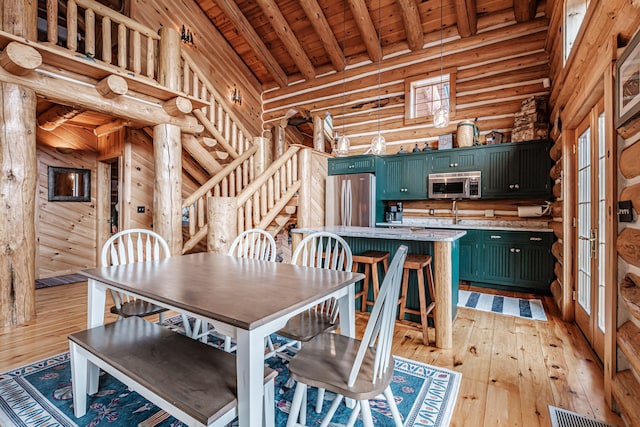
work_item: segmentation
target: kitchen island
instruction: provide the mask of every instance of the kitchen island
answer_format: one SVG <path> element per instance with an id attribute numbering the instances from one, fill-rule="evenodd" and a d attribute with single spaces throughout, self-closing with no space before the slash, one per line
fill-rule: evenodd
<path id="1" fill-rule="evenodd" d="M 436 346 L 440 348 L 452 348 L 452 326 L 456 313 L 458 283 L 459 239 L 467 233 L 462 230 L 428 229 L 415 230 L 411 229 L 391 229 L 367 227 L 330 226 L 293 229 L 293 233 L 309 234 L 320 231 L 326 231 L 334 233 L 344 238 L 349 244 L 354 254 L 359 254 L 369 250 L 386 251 L 393 256 L 400 245 L 408 245 L 409 253 L 430 254 L 433 258 L 433 267 L 436 307 L 434 315 L 434 321 L 436 340 Z"/>

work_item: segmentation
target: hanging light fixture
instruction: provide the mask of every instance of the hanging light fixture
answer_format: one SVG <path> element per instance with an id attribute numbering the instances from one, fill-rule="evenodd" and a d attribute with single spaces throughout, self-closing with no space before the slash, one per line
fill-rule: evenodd
<path id="1" fill-rule="evenodd" d="M 441 128 L 445 127 L 449 125 L 449 113 L 448 102 L 446 105 L 443 100 L 444 98 L 443 94 L 444 90 L 443 85 L 443 17 L 443 11 L 442 0 L 440 2 L 440 89 L 440 107 L 435 111 L 433 116 L 434 124 L 434 128 Z"/>
<path id="2" fill-rule="evenodd" d="M 378 112 L 377 131 L 377 135 L 372 138 L 370 148 L 371 153 L 377 155 L 386 154 L 386 141 L 380 132 L 380 119 L 381 97 L 381 60 L 382 56 L 381 47 L 381 9 L 380 0 L 378 0 L 378 97 L 377 106 Z"/>
<path id="3" fill-rule="evenodd" d="M 350 147 L 350 140 L 346 135 L 344 130 L 345 116 L 346 88 L 346 81 L 345 77 L 346 69 L 346 52 L 345 54 L 346 46 L 346 2 L 343 2 L 343 44 L 342 48 L 343 52 L 343 84 L 342 91 L 343 89 L 342 112 L 342 132 L 340 136 L 338 136 L 336 131 L 336 152 L 337 156 L 345 156 L 348 154 Z"/>

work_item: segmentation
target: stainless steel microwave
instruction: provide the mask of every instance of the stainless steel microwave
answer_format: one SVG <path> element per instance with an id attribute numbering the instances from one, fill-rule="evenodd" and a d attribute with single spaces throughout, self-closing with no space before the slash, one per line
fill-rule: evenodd
<path id="1" fill-rule="evenodd" d="M 481 171 L 469 171 L 467 172 L 436 173 L 428 175 L 428 197 L 432 199 L 476 199 L 481 197 Z"/>

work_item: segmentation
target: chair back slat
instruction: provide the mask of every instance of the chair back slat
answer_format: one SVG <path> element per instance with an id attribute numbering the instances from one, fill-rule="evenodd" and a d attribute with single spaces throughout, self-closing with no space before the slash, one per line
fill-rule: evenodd
<path id="1" fill-rule="evenodd" d="M 326 232 L 318 232 L 306 236 L 297 246 L 292 256 L 292 264 L 311 267 L 315 267 L 341 271 L 351 271 L 353 262 L 350 248 L 347 242 L 342 238 L 334 233 Z"/>
<path id="2" fill-rule="evenodd" d="M 262 260 L 274 262 L 276 259 L 276 244 L 273 236 L 264 230 L 258 229 L 251 229 L 243 232 L 234 239 L 228 252 L 228 255 L 246 258 Z"/>
<path id="3" fill-rule="evenodd" d="M 391 348 L 397 310 L 397 304 L 402 277 L 404 261 L 407 253 L 407 246 L 401 245 L 396 252 L 386 274 L 375 302 L 351 371 L 348 382 L 349 387 L 354 385 L 366 353 L 371 347 L 375 352 L 373 375 L 373 383 L 387 371 L 391 355 Z"/>

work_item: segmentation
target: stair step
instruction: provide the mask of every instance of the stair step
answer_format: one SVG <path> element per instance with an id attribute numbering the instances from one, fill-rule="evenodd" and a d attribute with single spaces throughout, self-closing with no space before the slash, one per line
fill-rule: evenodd
<path id="1" fill-rule="evenodd" d="M 630 312 L 636 319 L 640 320 L 640 277 L 632 273 L 628 273 L 621 282 L 620 287 L 620 295 Z"/>
<path id="2" fill-rule="evenodd" d="M 640 374 L 640 329 L 632 321 L 628 321 L 618 329 L 617 340 L 619 347 L 624 353 L 631 364 L 635 372 Z"/>
<path id="3" fill-rule="evenodd" d="M 633 426 L 640 426 L 640 402 L 637 400 L 640 395 L 640 384 L 631 370 L 626 370 L 617 373 L 614 379 L 612 389 L 613 395 L 618 406 L 621 410 L 623 417 L 628 425 Z"/>

